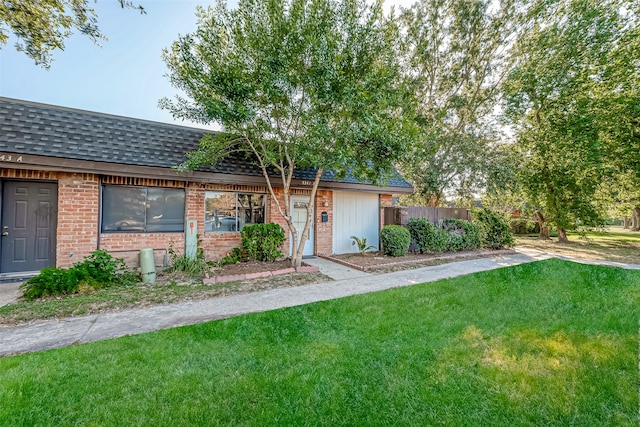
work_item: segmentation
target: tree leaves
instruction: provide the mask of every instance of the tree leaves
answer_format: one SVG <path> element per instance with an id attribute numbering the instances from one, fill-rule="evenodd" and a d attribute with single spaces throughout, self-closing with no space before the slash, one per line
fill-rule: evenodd
<path id="1" fill-rule="evenodd" d="M 107 38 L 100 31 L 97 24 L 97 17 L 88 0 L 48 0 L 44 1 L 22 0 L 8 0 L 0 2 L 0 44 L 5 44 L 8 40 L 10 31 L 17 39 L 15 46 L 17 50 L 21 51 L 34 60 L 36 64 L 48 69 L 53 59 L 52 52 L 57 49 L 64 50 L 64 41 L 72 34 L 74 29 L 85 35 L 97 44 Z M 143 7 L 126 0 L 118 0 L 122 8 L 130 8 L 137 9 L 142 13 L 146 13 Z"/>
<path id="2" fill-rule="evenodd" d="M 623 65 L 626 59 L 617 61 L 611 59 L 622 49 L 621 41 L 628 38 L 630 32 L 637 32 L 637 17 L 625 11 L 634 1 L 612 0 L 599 1 L 585 0 L 542 1 L 534 2 L 522 17 L 522 26 L 514 45 L 514 65 L 504 86 L 506 111 L 516 130 L 516 149 L 523 160 L 517 174 L 528 199 L 540 209 L 545 209 L 547 219 L 561 229 L 572 229 L 579 225 L 592 226 L 600 224 L 602 212 L 594 202 L 593 198 L 602 181 L 614 171 L 613 165 L 630 165 L 612 157 L 610 151 L 625 152 L 630 135 L 624 128 L 630 119 L 629 103 L 623 101 L 626 87 L 632 86 L 628 65 Z"/>
<path id="3" fill-rule="evenodd" d="M 371 5 L 362 0 L 290 0 L 282 2 L 269 0 L 240 0 L 237 9 L 229 10 L 222 1 L 214 8 L 198 9 L 198 28 L 195 33 L 182 36 L 162 53 L 173 85 L 185 92 L 186 97 L 161 101 L 161 106 L 171 111 L 175 116 L 205 123 L 219 123 L 231 137 L 207 137 L 183 166 L 190 169 L 214 163 L 223 157 L 236 155 L 239 151 L 250 152 L 260 168 L 273 195 L 271 171 L 276 171 L 284 188 L 284 206 L 274 197 L 275 202 L 295 238 L 288 199 L 293 171 L 297 168 L 313 168 L 317 172 L 311 196 L 315 194 L 323 170 L 330 170 L 338 177 L 351 176 L 370 183 L 382 183 L 404 151 L 406 137 L 405 98 L 394 48 L 398 33 L 393 23 L 383 18 L 380 1 Z"/>

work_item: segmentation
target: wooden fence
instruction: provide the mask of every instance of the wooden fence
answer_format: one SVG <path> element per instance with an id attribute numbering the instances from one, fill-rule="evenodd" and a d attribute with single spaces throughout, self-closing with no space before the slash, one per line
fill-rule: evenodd
<path id="1" fill-rule="evenodd" d="M 384 207 L 384 225 L 399 225 L 406 226 L 410 218 L 427 218 L 431 223 L 435 224 L 445 218 L 454 218 L 467 220 L 471 220 L 470 212 L 466 209 L 433 207 Z"/>

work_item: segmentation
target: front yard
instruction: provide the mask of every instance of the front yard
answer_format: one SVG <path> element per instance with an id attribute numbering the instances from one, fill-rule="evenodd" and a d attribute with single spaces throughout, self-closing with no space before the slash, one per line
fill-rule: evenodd
<path id="1" fill-rule="evenodd" d="M 44 352 L 0 359 L 0 425 L 94 425 L 109 426 L 132 425 L 176 426 L 207 425 L 566 425 L 637 426 L 638 402 L 638 320 L 640 312 L 640 272 L 566 262 L 554 259 L 442 281 L 358 296 Z"/>
<path id="2" fill-rule="evenodd" d="M 611 227 L 605 232 L 592 231 L 581 234 L 568 232 L 570 243 L 558 243 L 555 238 L 551 240 L 538 240 L 537 235 L 521 236 L 516 236 L 516 246 L 531 248 L 553 253 L 585 259 L 597 259 L 625 263 L 640 264 L 640 232 L 631 232 L 620 227 Z"/>
<path id="3" fill-rule="evenodd" d="M 332 279 L 320 273 L 293 273 L 262 278 L 258 278 L 211 284 L 203 283 L 203 277 L 188 277 L 178 273 L 165 273 L 160 274 L 157 283 L 153 285 L 140 283 L 129 286 L 117 286 L 62 296 L 51 296 L 29 301 L 23 301 L 0 307 L 0 327 L 47 319 L 95 314 L 124 309 L 205 299 L 286 287 L 292 287 L 331 281 Z M 479 252 L 470 252 L 439 257 L 425 254 L 400 257 L 376 256 L 372 254 L 343 257 L 353 263 L 360 263 L 369 267 L 369 273 L 382 273 L 443 263 L 490 255 Z M 279 261 L 274 263 L 251 261 L 227 265 L 214 271 L 216 275 L 229 277 L 244 274 L 278 270 L 289 267 L 288 261 Z"/>

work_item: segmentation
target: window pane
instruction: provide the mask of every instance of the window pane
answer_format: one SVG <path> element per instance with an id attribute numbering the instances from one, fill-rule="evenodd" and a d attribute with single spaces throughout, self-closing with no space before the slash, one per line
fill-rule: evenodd
<path id="1" fill-rule="evenodd" d="M 112 231 L 143 232 L 145 228 L 145 188 L 139 187 L 113 186 L 103 186 L 102 227 L 102 231 Z"/>
<path id="2" fill-rule="evenodd" d="M 104 185 L 103 190 L 102 219 L 102 232 L 184 232 L 184 213 L 185 193 L 183 189 L 171 189 L 151 187 L 132 187 L 112 185 Z"/>
<path id="3" fill-rule="evenodd" d="M 184 231 L 184 214 L 185 192 L 181 189 L 177 189 L 157 188 L 151 187 L 147 189 L 146 232 L 180 232 Z"/>
<path id="4" fill-rule="evenodd" d="M 265 204 L 266 196 L 261 194 L 238 194 L 238 215 L 240 223 L 240 230 L 246 225 L 264 223 L 265 213 Z"/>
<path id="5" fill-rule="evenodd" d="M 222 232 L 237 231 L 236 206 L 236 197 L 235 193 L 206 192 L 205 197 L 205 232 Z"/>

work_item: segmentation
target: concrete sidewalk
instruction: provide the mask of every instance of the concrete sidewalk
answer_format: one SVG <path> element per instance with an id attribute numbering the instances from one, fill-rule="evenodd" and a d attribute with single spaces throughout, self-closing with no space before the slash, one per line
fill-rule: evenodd
<path id="1" fill-rule="evenodd" d="M 241 315 L 316 302 L 439 280 L 554 257 L 543 252 L 526 250 L 519 253 L 455 262 L 434 266 L 376 275 L 364 274 L 330 282 L 237 295 L 206 300 L 119 311 L 96 315 L 52 320 L 13 327 L 0 328 L 0 356 L 32 352 L 153 331 Z M 320 262 L 322 272 L 330 276 L 336 273 L 329 270 L 338 266 Z M 638 265 L 619 264 L 587 261 L 593 263 L 640 269 Z"/>
<path id="2" fill-rule="evenodd" d="M 486 258 L 455 262 L 441 265 L 377 275 L 364 274 L 360 276 L 329 282 L 197 301 L 112 312 L 103 314 L 52 320 L 31 324 L 0 328 L 0 356 L 32 352 L 153 331 L 252 313 L 299 305 L 416 284 L 529 262 L 541 258 L 518 254 Z M 338 267 L 323 265 L 325 270 Z"/>

